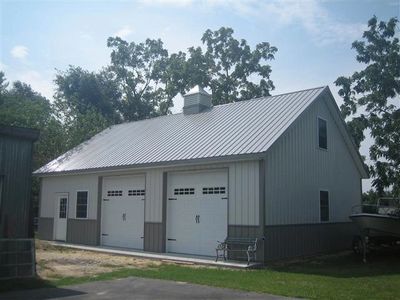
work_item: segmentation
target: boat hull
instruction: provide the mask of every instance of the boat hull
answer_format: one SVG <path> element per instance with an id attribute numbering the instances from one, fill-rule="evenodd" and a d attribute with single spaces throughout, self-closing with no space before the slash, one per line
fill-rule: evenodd
<path id="1" fill-rule="evenodd" d="M 354 214 L 349 217 L 360 229 L 364 234 L 371 235 L 377 235 L 392 236 L 400 238 L 400 218 L 394 216 L 373 214 L 364 213 Z"/>

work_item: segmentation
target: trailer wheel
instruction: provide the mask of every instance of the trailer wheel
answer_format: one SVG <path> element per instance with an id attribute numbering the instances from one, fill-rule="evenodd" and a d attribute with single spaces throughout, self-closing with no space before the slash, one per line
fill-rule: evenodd
<path id="1" fill-rule="evenodd" d="M 352 245 L 353 252 L 357 255 L 359 255 L 363 254 L 364 248 L 364 244 L 360 236 L 354 236 L 353 240 Z"/>

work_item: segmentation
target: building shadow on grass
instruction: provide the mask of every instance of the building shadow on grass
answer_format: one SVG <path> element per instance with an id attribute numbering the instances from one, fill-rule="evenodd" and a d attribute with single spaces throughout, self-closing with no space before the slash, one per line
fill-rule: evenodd
<path id="1" fill-rule="evenodd" d="M 66 288 L 62 288 L 56 287 L 48 281 L 42 279 L 38 277 L 34 278 L 24 279 L 16 279 L 4 280 L 0 282 L 0 299 L 15 300 L 40 300 L 60 298 L 83 295 L 86 294 L 83 292 Z"/>
<path id="2" fill-rule="evenodd" d="M 281 272 L 318 275 L 330 277 L 342 278 L 359 277 L 371 277 L 383 275 L 400 275 L 400 248 L 379 248 L 371 251 L 368 255 L 366 263 L 363 263 L 361 256 L 356 255 L 352 252 L 348 251 L 333 255 L 326 255 L 307 259 L 285 262 L 279 262 L 269 266 L 270 269 Z"/>

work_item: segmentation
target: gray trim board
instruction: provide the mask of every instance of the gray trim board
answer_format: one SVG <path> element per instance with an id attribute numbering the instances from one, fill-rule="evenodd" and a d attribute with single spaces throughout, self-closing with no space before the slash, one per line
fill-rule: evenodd
<path id="1" fill-rule="evenodd" d="M 98 194 L 97 213 L 97 221 L 98 219 L 97 226 L 97 233 L 96 244 L 99 245 L 100 245 L 101 241 L 101 230 L 102 212 L 102 192 L 103 176 L 99 176 L 98 179 Z"/>
<path id="2" fill-rule="evenodd" d="M 307 224 L 285 225 L 266 226 L 265 254 L 266 260 L 276 260 L 304 256 L 309 256 L 324 253 L 334 252 L 351 248 L 352 239 L 357 230 L 353 223 L 349 222 L 341 223 L 323 223 Z"/>
<path id="3" fill-rule="evenodd" d="M 166 252 L 166 231 L 167 211 L 167 203 L 168 191 L 167 187 L 168 181 L 168 174 L 167 172 L 163 172 L 162 189 L 162 228 L 161 243 L 162 247 L 160 252 Z"/>
<path id="4" fill-rule="evenodd" d="M 38 235 L 39 239 L 46 240 L 53 240 L 53 232 L 54 220 L 55 219 L 51 218 L 40 217 L 38 220 Z"/>
<path id="5" fill-rule="evenodd" d="M 265 237 L 265 159 L 263 159 L 259 161 L 259 224 L 258 237 Z M 262 254 L 260 257 L 264 262 L 265 260 L 264 241 L 259 244 L 260 251 Z"/>
<path id="6" fill-rule="evenodd" d="M 67 228 L 67 242 L 70 243 L 88 245 L 97 245 L 97 241 L 99 235 L 97 231 L 98 227 L 98 223 L 97 220 L 89 219 L 68 219 Z"/>
<path id="7" fill-rule="evenodd" d="M 160 253 L 165 251 L 163 251 L 164 247 L 163 240 L 162 234 L 163 236 L 163 223 L 155 222 L 145 222 L 144 225 L 144 251 L 156 252 Z"/>

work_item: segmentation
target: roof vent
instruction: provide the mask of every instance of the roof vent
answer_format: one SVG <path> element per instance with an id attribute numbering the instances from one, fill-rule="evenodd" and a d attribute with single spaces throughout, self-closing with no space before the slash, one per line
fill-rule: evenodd
<path id="1" fill-rule="evenodd" d="M 199 113 L 203 111 L 212 107 L 211 95 L 209 94 L 202 88 L 198 85 L 197 85 L 182 97 L 184 97 L 184 102 L 183 113 L 186 114 L 194 114 Z"/>

